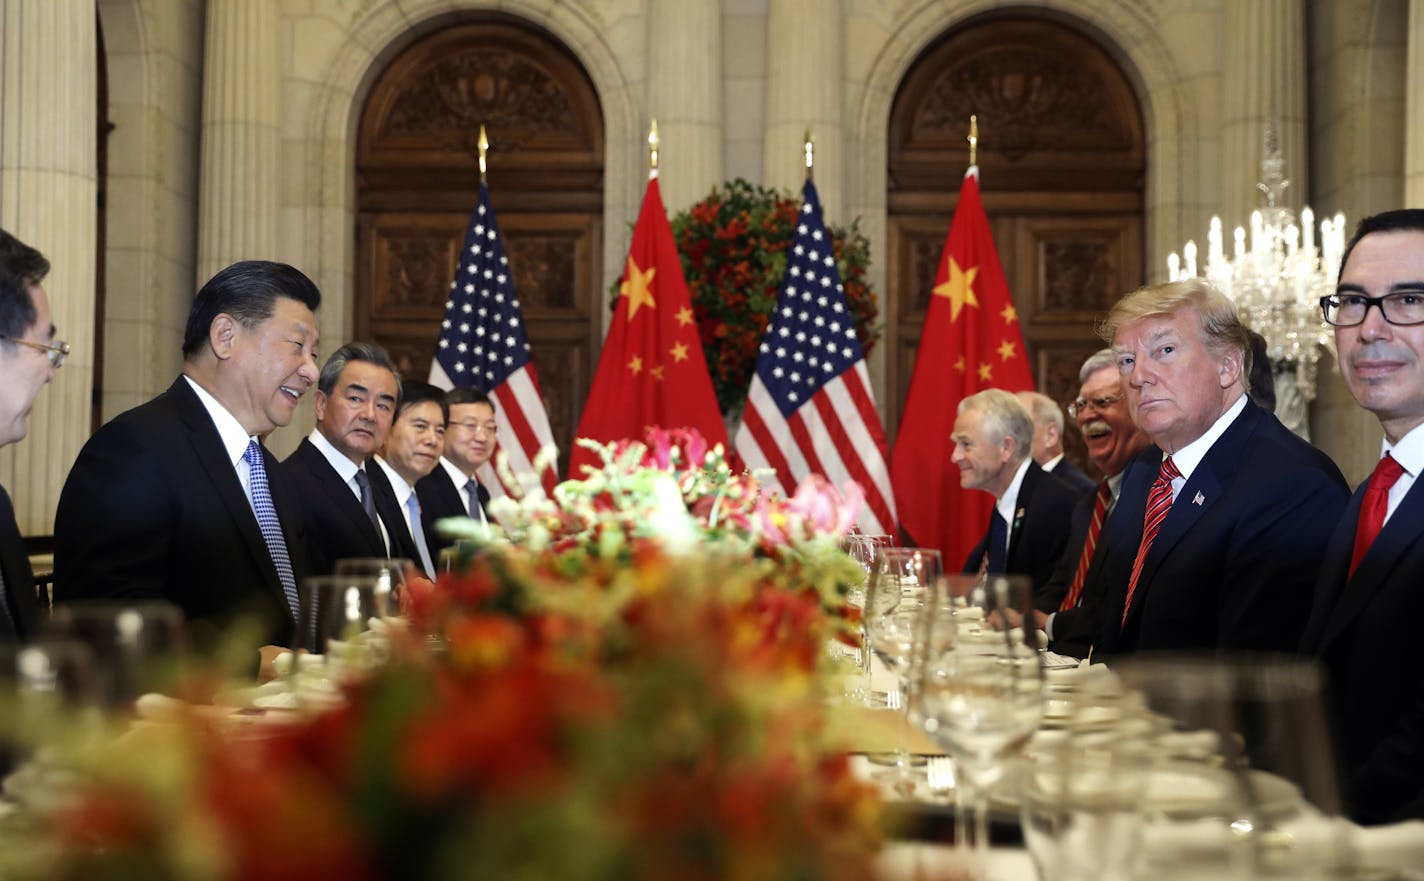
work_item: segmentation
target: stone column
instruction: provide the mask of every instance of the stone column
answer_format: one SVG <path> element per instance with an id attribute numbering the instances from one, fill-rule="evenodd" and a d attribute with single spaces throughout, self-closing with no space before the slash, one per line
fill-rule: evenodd
<path id="1" fill-rule="evenodd" d="M 766 186 L 799 192 L 804 178 L 803 136 L 809 127 L 815 143 L 815 183 L 827 218 L 839 220 L 844 206 L 844 179 L 847 148 L 843 120 L 844 17 L 842 0 L 770 0 L 767 21 L 767 70 L 763 180 Z"/>
<path id="2" fill-rule="evenodd" d="M 1424 206 L 1424 0 L 1410 0 L 1408 14 L 1408 26 L 1406 46 L 1405 113 L 1405 192 L 1404 205 L 1410 207 Z"/>
<path id="3" fill-rule="evenodd" d="M 198 285 L 229 263 L 243 259 L 276 259 L 278 241 L 280 170 L 280 19 L 274 0 L 209 0 L 207 6 L 203 90 L 198 247 Z"/>
<path id="4" fill-rule="evenodd" d="M 46 254 L 53 267 L 45 282 L 59 338 L 71 342 L 72 357 L 39 396 L 31 413 L 27 438 L 0 451 L 0 481 L 12 496 L 20 529 L 26 534 L 52 533 L 54 512 L 63 481 L 82 444 L 89 437 L 94 360 L 97 186 L 97 53 L 95 5 L 87 0 L 29 0 L 0 4 L 0 227 Z"/>
<path id="5" fill-rule="evenodd" d="M 1259 205 L 1255 185 L 1259 178 L 1266 126 L 1275 123 L 1291 187 L 1284 193 L 1284 203 L 1298 210 L 1309 198 L 1305 191 L 1308 178 L 1304 9 L 1302 0 L 1255 0 L 1251 2 L 1223 4 L 1225 45 L 1221 89 L 1220 212 L 1227 233 L 1237 225 L 1249 226 L 1249 213 Z M 1206 218 L 1202 219 L 1200 238 L 1205 235 Z"/>
<path id="6" fill-rule="evenodd" d="M 648 112 L 657 119 L 661 144 L 659 149 L 660 189 L 670 217 L 706 195 L 722 179 L 723 169 L 721 0 L 648 0 L 647 35 Z M 642 134 L 645 138 L 647 121 L 643 121 Z M 637 153 L 646 160 L 646 149 Z"/>

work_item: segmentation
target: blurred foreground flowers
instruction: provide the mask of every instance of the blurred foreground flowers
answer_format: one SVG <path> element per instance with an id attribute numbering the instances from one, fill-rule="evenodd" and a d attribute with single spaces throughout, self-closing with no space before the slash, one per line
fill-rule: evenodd
<path id="1" fill-rule="evenodd" d="M 527 497 L 498 512 L 516 541 L 466 549 L 432 588 L 407 591 L 406 626 L 388 627 L 389 662 L 343 684 L 344 702 L 317 712 L 275 715 L 188 705 L 160 724 L 140 724 L 67 757 L 79 780 L 55 806 L 26 819 L 28 854 L 8 867 L 16 876 L 85 879 L 561 879 L 850 879 L 868 877 L 879 806 L 824 737 L 827 689 L 834 688 L 825 645 L 848 621 L 845 597 L 859 570 L 836 546 L 857 504 L 824 485 L 809 485 L 792 500 L 763 499 L 750 479 L 734 475 L 695 435 L 654 431 L 647 442 L 607 450 L 602 472 L 560 486 L 553 499 Z"/>

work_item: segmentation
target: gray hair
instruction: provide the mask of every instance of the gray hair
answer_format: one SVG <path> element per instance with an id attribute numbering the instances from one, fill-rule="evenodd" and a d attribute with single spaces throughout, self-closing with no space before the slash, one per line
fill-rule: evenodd
<path id="1" fill-rule="evenodd" d="M 1028 411 L 1032 420 L 1035 425 L 1055 424 L 1061 436 L 1064 426 L 1064 420 L 1063 411 L 1059 404 L 1047 395 L 1034 391 L 1023 391 L 1017 395 Z"/>
<path id="2" fill-rule="evenodd" d="M 354 341 L 341 346 L 330 356 L 320 371 L 318 383 L 318 389 L 325 395 L 331 395 L 340 375 L 349 362 L 363 362 L 370 363 L 389 370 L 394 377 L 397 389 L 397 406 L 399 406 L 399 390 L 401 386 L 401 378 L 398 368 L 385 349 L 376 343 Z"/>
<path id="3" fill-rule="evenodd" d="M 986 389 L 962 399 L 956 412 L 961 415 L 971 408 L 983 416 L 982 431 L 984 435 L 996 441 L 1004 437 L 1011 437 L 1015 443 L 1015 458 L 1018 462 L 1030 454 L 1034 430 L 1030 414 L 1014 394 L 1001 389 Z"/>
<path id="4" fill-rule="evenodd" d="M 1089 356 L 1082 365 L 1079 372 L 1079 381 L 1080 385 L 1086 382 L 1091 375 L 1103 369 L 1111 369 L 1117 371 L 1116 359 L 1111 348 L 1103 348 Z"/>

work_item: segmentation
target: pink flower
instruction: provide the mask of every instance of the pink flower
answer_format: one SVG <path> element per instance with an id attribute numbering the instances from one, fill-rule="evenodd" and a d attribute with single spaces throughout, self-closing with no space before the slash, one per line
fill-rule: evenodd
<path id="1" fill-rule="evenodd" d="M 847 481 L 843 495 L 822 476 L 814 474 L 803 479 L 787 506 L 789 515 L 801 525 L 803 534 L 820 534 L 843 535 L 852 528 L 864 499 L 864 491 L 856 482 Z"/>

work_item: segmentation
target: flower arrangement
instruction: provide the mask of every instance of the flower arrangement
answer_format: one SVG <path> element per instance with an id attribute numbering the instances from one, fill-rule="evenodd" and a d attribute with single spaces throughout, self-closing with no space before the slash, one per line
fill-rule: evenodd
<path id="1" fill-rule="evenodd" d="M 463 549 L 454 570 L 423 591 L 407 589 L 407 628 L 391 628 L 388 664 L 346 685 L 339 705 L 276 724 L 238 726 L 200 706 L 77 755 L 73 764 L 84 783 L 43 825 L 44 859 L 0 867 L 15 877 L 201 879 L 557 878 L 578 881 L 690 879 L 863 879 L 878 843 L 879 804 L 826 737 L 826 641 L 844 617 L 843 591 L 856 568 L 833 541 L 853 519 L 855 502 L 824 486 L 809 484 L 790 501 L 765 498 L 694 433 L 653 430 L 644 441 L 603 449 L 604 469 L 545 498 L 538 490 L 494 510 L 515 528 L 515 542 Z"/>

